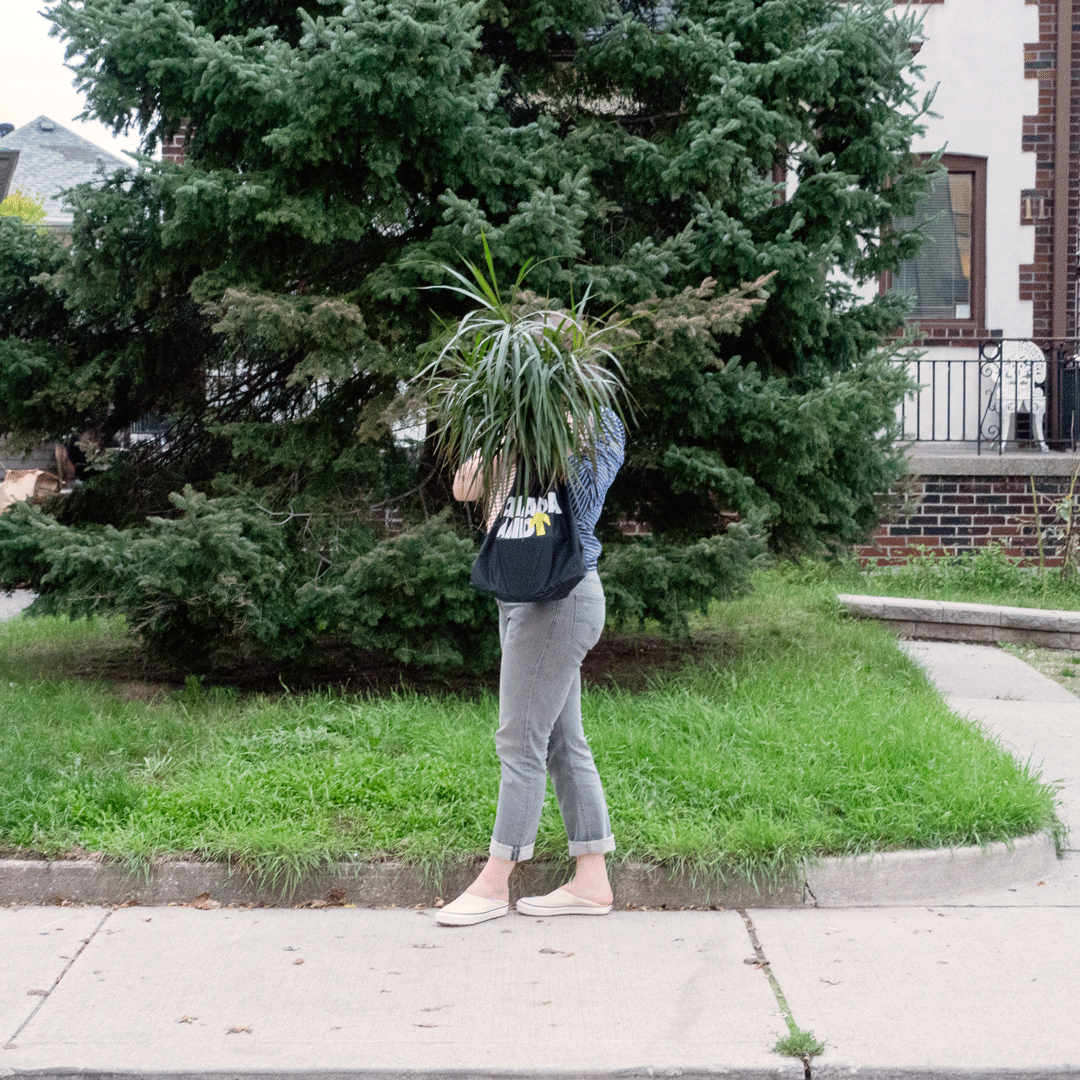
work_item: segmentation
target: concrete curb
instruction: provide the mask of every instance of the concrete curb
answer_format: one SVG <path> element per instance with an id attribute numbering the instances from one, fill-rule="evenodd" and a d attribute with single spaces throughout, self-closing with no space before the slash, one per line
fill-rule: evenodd
<path id="1" fill-rule="evenodd" d="M 227 1070 L 156 1070 L 151 1073 L 136 1070 L 51 1068 L 40 1070 L 0 1071 L 0 1078 L 12 1077 L 21 1080 L 657 1080 L 663 1078 L 682 1080 L 802 1080 L 806 1075 L 802 1060 L 788 1058 L 773 1066 L 747 1067 L 716 1066 L 711 1068 L 601 1067 L 551 1070 L 538 1066 L 531 1070 L 519 1068 L 429 1068 L 419 1071 L 410 1068 L 390 1069 L 371 1069 L 366 1067 L 300 1070 L 273 1066 Z M 852 1076 L 875 1080 L 1076 1080 L 1077 1072 L 979 1071 L 970 1073 L 913 1071 L 905 1072 L 853 1071 L 846 1068 L 830 1076 Z"/>
<path id="2" fill-rule="evenodd" d="M 1058 857 L 1051 836 L 1040 834 L 1012 842 L 954 849 L 903 851 L 823 860 L 805 868 L 799 879 L 707 881 L 640 863 L 613 864 L 611 875 L 619 909 L 856 907 L 901 905 L 924 902 L 951 894 L 1031 884 L 1050 873 Z M 5 860 L 0 861 L 0 905 L 57 903 L 166 905 L 198 903 L 220 905 L 318 906 L 347 903 L 360 907 L 426 907 L 459 894 L 475 876 L 480 862 L 459 861 L 445 867 L 438 876 L 396 862 L 343 864 L 305 878 L 292 889 L 259 883 L 249 875 L 220 864 L 166 860 L 136 873 L 118 864 L 91 860 Z M 565 879 L 567 867 L 557 864 L 523 864 L 513 881 L 516 896 L 550 891 Z"/>
<path id="3" fill-rule="evenodd" d="M 475 877 L 484 860 L 458 860 L 430 873 L 396 862 L 343 864 L 306 877 L 292 889 L 262 884 L 246 873 L 221 864 L 163 861 L 142 872 L 133 872 L 119 864 L 87 860 L 10 860 L 0 861 L 0 905 L 17 903 L 46 904 L 62 900 L 91 904 L 135 904 L 155 906 L 191 902 L 203 895 L 220 904 L 263 904 L 271 906 L 319 905 L 331 897 L 333 903 L 349 903 L 361 907 L 430 907 L 439 897 L 448 900 L 459 894 Z M 611 876 L 619 907 L 639 909 L 754 906 L 790 907 L 802 905 L 803 888 L 793 880 L 707 882 L 640 863 L 611 865 Z M 533 895 L 551 891 L 567 879 L 569 864 L 524 863 L 516 871 L 512 887 L 515 895 Z"/>
<path id="4" fill-rule="evenodd" d="M 812 1073 L 814 1080 L 1075 1080 L 1080 1073 L 1080 1069 L 1070 1066 L 1059 1068 L 1013 1068 L 991 1067 L 957 1068 L 946 1066 L 940 1068 L 915 1066 L 896 1068 L 836 1066 L 821 1063 L 815 1058 Z M 121 1077 L 110 1074 L 109 1080 L 126 1080 Z"/>
<path id="5" fill-rule="evenodd" d="M 928 640 L 994 643 L 1035 644 L 1046 648 L 1080 650 L 1080 612 L 848 594 L 838 594 L 838 601 L 854 617 L 882 620 L 893 626 L 901 637 Z"/>
<path id="6" fill-rule="evenodd" d="M 1002 889 L 1036 882 L 1051 872 L 1057 861 L 1056 847 L 1051 836 L 1045 833 L 1018 839 L 1014 842 L 951 849 L 901 851 L 827 860 L 807 870 L 807 903 L 826 908 L 910 904 L 948 895 Z"/>

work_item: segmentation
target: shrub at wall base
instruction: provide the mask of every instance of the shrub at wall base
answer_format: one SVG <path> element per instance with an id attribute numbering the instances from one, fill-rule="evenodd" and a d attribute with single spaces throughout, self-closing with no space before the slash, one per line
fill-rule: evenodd
<path id="1" fill-rule="evenodd" d="M 285 671 L 318 669 L 329 643 L 353 651 L 374 650 L 399 662 L 436 669 L 481 672 L 496 666 L 499 651 L 495 603 L 469 586 L 469 573 L 479 545 L 455 531 L 446 513 L 380 543 L 358 526 L 315 551 L 307 515 L 271 515 L 243 497 L 211 499 L 189 488 L 171 497 L 179 516 L 150 519 L 146 526 L 119 530 L 109 526 L 75 528 L 58 524 L 39 508 L 22 503 L 0 517 L 0 587 L 28 586 L 40 592 L 32 612 L 72 615 L 121 613 L 150 654 L 193 671 L 222 670 L 255 663 Z M 753 560 L 764 548 L 745 526 L 734 526 L 723 536 L 709 537 L 683 549 L 645 542 L 613 547 L 600 563 L 613 627 L 654 620 L 667 630 L 686 633 L 686 613 L 746 589 Z"/>

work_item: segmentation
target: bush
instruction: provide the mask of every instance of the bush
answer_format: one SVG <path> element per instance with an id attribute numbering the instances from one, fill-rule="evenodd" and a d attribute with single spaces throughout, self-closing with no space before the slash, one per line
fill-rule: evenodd
<path id="1" fill-rule="evenodd" d="M 34 609 L 40 613 L 83 615 L 109 610 L 121 611 L 152 654 L 195 668 L 213 668 L 260 656 L 277 663 L 298 661 L 311 645 L 312 633 L 300 621 L 294 600 L 298 567 L 290 530 L 239 498 L 213 500 L 188 488 L 169 498 L 181 515 L 175 518 L 149 518 L 145 527 L 121 530 L 108 526 L 73 528 L 61 525 L 25 506 L 5 527 L 0 546 L 0 574 L 9 585 L 8 552 L 21 555 L 18 568 L 39 570 L 27 582 L 41 593 Z M 41 555 L 32 558 L 28 536 L 39 541 Z"/>
<path id="2" fill-rule="evenodd" d="M 19 504 L 0 517 L 0 587 L 25 585 L 39 592 L 35 613 L 79 616 L 109 611 L 120 612 L 151 654 L 196 672 L 256 663 L 286 669 L 317 669 L 329 644 L 377 651 L 414 666 L 481 672 L 495 666 L 499 652 L 495 603 L 468 585 L 477 543 L 455 532 L 447 512 L 380 543 L 354 517 L 318 525 L 308 513 L 271 514 L 246 497 L 211 498 L 187 488 L 169 497 L 178 516 L 150 518 L 142 527 L 64 526 L 29 504 Z M 616 628 L 654 620 L 670 632 L 687 633 L 687 613 L 746 590 L 753 560 L 764 547 L 743 525 L 681 549 L 648 541 L 609 545 L 601 567 L 611 625 Z"/>
<path id="3" fill-rule="evenodd" d="M 317 668 L 327 640 L 386 653 L 403 662 L 428 667 L 486 670 L 499 654 L 494 604 L 467 584 L 476 545 L 454 533 L 445 514 L 378 545 L 361 526 L 337 523 L 328 536 L 318 537 L 308 515 L 271 515 L 243 497 L 211 499 L 188 488 L 169 497 L 180 516 L 149 518 L 146 526 L 119 530 L 109 526 L 73 528 L 58 524 L 37 508 L 22 503 L 0 518 L 0 586 L 24 585 L 39 591 L 34 613 L 78 616 L 110 611 L 120 612 L 151 654 L 194 670 L 213 670 L 253 662 L 288 668 Z"/>
<path id="4" fill-rule="evenodd" d="M 668 632 L 688 634 L 687 614 L 695 610 L 705 612 L 710 601 L 732 599 L 749 591 L 752 567 L 764 554 L 766 544 L 745 525 L 730 525 L 725 534 L 704 538 L 686 547 L 662 544 L 651 539 L 607 548 L 600 570 L 607 600 L 608 621 L 613 627 L 638 626 L 653 619 Z"/>
<path id="5" fill-rule="evenodd" d="M 380 544 L 351 561 L 342 572 L 301 587 L 298 599 L 319 630 L 342 636 L 358 648 L 376 648 L 405 663 L 441 668 L 463 667 L 474 672 L 485 671 L 495 664 L 499 651 L 495 602 L 469 585 L 469 575 L 477 549 L 474 543 L 455 534 L 448 526 L 446 512 Z"/>

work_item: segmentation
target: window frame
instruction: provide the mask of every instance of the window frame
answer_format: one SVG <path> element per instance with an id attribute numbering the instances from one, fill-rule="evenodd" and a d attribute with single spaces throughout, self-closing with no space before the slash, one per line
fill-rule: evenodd
<path id="1" fill-rule="evenodd" d="M 947 153 L 941 156 L 940 163 L 948 174 L 967 174 L 972 176 L 970 314 L 968 318 L 921 318 L 910 315 L 906 321 L 908 325 L 935 332 L 934 336 L 956 336 L 965 331 L 977 330 L 985 327 L 986 257 L 986 204 L 987 158 L 983 156 Z M 886 272 L 881 276 L 879 290 L 883 295 L 892 288 L 892 272 Z M 923 154 L 919 158 L 925 161 L 931 155 Z"/>

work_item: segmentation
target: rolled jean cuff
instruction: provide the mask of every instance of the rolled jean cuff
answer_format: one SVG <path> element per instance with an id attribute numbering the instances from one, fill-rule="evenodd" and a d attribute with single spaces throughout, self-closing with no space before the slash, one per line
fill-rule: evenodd
<path id="1" fill-rule="evenodd" d="M 600 840 L 582 841 L 569 841 L 569 853 L 571 857 L 589 854 L 605 854 L 616 850 L 616 843 L 614 837 L 610 835 Z"/>
<path id="2" fill-rule="evenodd" d="M 489 845 L 489 856 L 507 861 L 518 862 L 530 860 L 533 856 L 535 844 L 530 844 L 522 846 L 512 846 L 496 842 L 493 838 Z"/>

